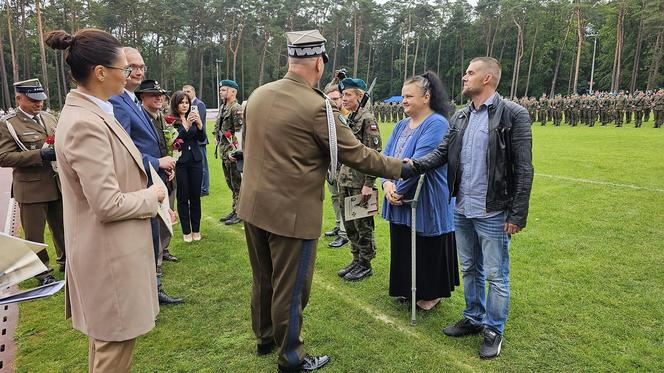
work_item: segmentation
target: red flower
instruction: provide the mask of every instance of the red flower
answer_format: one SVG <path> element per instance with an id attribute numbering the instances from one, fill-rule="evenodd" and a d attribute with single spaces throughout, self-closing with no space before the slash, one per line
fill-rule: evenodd
<path id="1" fill-rule="evenodd" d="M 175 116 L 168 114 L 170 115 L 165 116 L 165 120 L 168 125 L 172 124 L 175 120 L 176 119 Z"/>
<path id="2" fill-rule="evenodd" d="M 49 135 L 48 137 L 47 135 L 46 141 L 45 139 L 46 144 L 50 145 L 54 145 L 55 141 L 55 136 L 53 135 Z"/>
<path id="3" fill-rule="evenodd" d="M 182 144 L 185 142 L 181 139 L 176 139 L 174 143 L 173 144 L 173 150 L 177 151 L 181 151 L 182 147 Z"/>
<path id="4" fill-rule="evenodd" d="M 226 131 L 225 133 L 224 131 L 224 136 L 228 139 L 230 140 L 231 139 L 233 135 L 231 131 Z"/>

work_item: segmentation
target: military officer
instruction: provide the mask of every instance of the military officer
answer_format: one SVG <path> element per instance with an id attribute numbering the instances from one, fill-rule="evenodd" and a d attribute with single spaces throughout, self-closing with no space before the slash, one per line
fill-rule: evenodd
<path id="1" fill-rule="evenodd" d="M 538 108 L 539 118 L 538 118 L 541 123 L 541 126 L 545 126 L 547 121 L 547 114 L 549 107 L 547 96 L 544 92 L 539 100 L 539 103 Z"/>
<path id="2" fill-rule="evenodd" d="M 553 121 L 553 125 L 556 126 L 560 126 L 560 125 L 562 118 L 563 102 L 560 94 L 556 94 L 554 98 L 551 103 L 550 107 L 552 111 Z"/>
<path id="3" fill-rule="evenodd" d="M 625 121 L 626 125 L 631 123 L 633 108 L 633 101 L 635 97 L 632 93 L 633 92 L 629 92 L 625 97 L 626 97 L 625 117 Z"/>
<path id="4" fill-rule="evenodd" d="M 219 90 L 220 99 L 223 104 L 218 115 L 213 132 L 218 150 L 220 156 L 222 160 L 222 166 L 226 181 L 229 188 L 232 192 L 232 211 L 219 219 L 227 225 L 237 224 L 241 221 L 237 215 L 237 204 L 239 193 L 241 187 L 242 177 L 236 166 L 236 161 L 231 154 L 238 149 L 235 133 L 241 130 L 243 123 L 241 114 L 242 110 L 241 104 L 238 103 L 236 97 L 239 86 L 234 80 L 222 80 L 219 84 Z"/>
<path id="5" fill-rule="evenodd" d="M 624 116 L 624 112 L 627 106 L 627 99 L 625 96 L 624 91 L 621 90 L 618 95 L 615 99 L 614 112 L 615 127 L 622 127 Z"/>
<path id="6" fill-rule="evenodd" d="M 55 166 L 56 157 L 54 147 L 44 144 L 54 142 L 57 120 L 54 116 L 42 110 L 44 102 L 47 97 L 38 79 L 31 79 L 14 84 L 17 108 L 14 113 L 5 115 L 0 121 L 0 167 L 13 167 L 12 193 L 20 208 L 20 217 L 26 240 L 43 243 L 45 225 L 47 221 L 52 235 L 60 271 L 64 271 L 66 263 L 63 217 L 62 198 Z M 42 285 L 56 281 L 50 269 L 36 277 Z M 48 252 L 44 249 L 36 254 L 48 268 L 49 258 Z"/>
<path id="7" fill-rule="evenodd" d="M 571 96 L 570 101 L 570 114 L 571 112 L 570 125 L 573 126 L 578 126 L 576 125 L 580 122 L 581 102 L 579 97 L 576 93 Z"/>
<path id="8" fill-rule="evenodd" d="M 376 255 L 374 235 L 374 221 L 372 216 L 353 220 L 348 220 L 343 208 L 342 215 L 347 234 L 351 244 L 351 251 L 353 258 L 350 264 L 339 271 L 338 275 L 348 281 L 359 281 L 373 274 L 371 261 Z M 359 103 L 362 98 L 367 87 L 364 81 L 360 79 L 346 78 L 339 83 L 342 91 L 342 105 L 352 113 L 358 111 L 355 119 L 347 123 L 357 139 L 366 146 L 378 152 L 381 152 L 382 142 L 378 125 L 372 114 L 365 108 L 359 108 Z M 369 199 L 375 188 L 375 176 L 365 174 L 346 165 L 342 165 L 338 177 L 340 200 L 356 195 L 362 195 L 364 199 Z"/>
<path id="9" fill-rule="evenodd" d="M 311 356 L 305 353 L 301 336 L 302 314 L 309 300 L 316 254 L 317 240 L 321 233 L 324 180 L 328 167 L 332 175 L 336 173 L 336 160 L 362 172 L 392 179 L 411 176 L 412 168 L 395 158 L 385 157 L 361 144 L 350 129 L 341 124 L 338 112 L 319 90 L 315 89 L 323 73 L 327 57 L 323 38 L 317 30 L 288 32 L 288 72 L 284 78 L 258 87 L 249 98 L 244 112 L 245 124 L 243 130 L 244 172 L 237 214 L 244 220 L 246 239 L 253 276 L 251 304 L 253 329 L 257 343 L 257 355 L 268 355 L 276 345 L 280 371 L 311 371 L 322 367 L 330 361 L 329 356 Z"/>
<path id="10" fill-rule="evenodd" d="M 650 120 L 650 116 L 652 99 L 652 91 L 648 90 L 645 95 L 644 100 L 645 101 L 644 116 L 643 120 L 644 122 L 648 122 Z"/>
<path id="11" fill-rule="evenodd" d="M 634 122 L 635 128 L 640 128 L 642 123 L 643 116 L 643 112 L 645 108 L 646 104 L 645 96 L 644 92 L 640 91 L 641 92 L 635 92 L 635 96 L 632 102 L 632 109 L 634 113 Z"/>
<path id="12" fill-rule="evenodd" d="M 654 114 L 654 128 L 660 128 L 664 122 L 664 88 L 659 89 L 657 93 L 652 96 L 651 104 L 652 110 Z"/>

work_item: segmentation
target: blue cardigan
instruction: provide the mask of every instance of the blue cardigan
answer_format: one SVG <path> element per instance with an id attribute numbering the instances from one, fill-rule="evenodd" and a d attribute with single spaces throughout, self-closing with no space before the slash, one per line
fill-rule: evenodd
<path id="1" fill-rule="evenodd" d="M 447 184 L 447 164 L 426 173 L 425 180 L 421 190 L 417 208 L 417 233 L 421 236 L 437 236 L 454 231 L 453 213 L 455 204 L 455 199 L 448 203 L 449 197 L 449 192 Z M 448 130 L 448 122 L 442 115 L 435 113 L 427 117 L 424 121 L 413 133 L 404 145 L 402 158 L 419 158 L 433 151 L 440 143 Z M 411 206 L 393 206 L 384 198 L 382 209 L 382 217 L 392 223 L 411 226 Z M 397 142 L 403 130 L 410 123 L 410 118 L 405 118 L 396 125 L 390 137 L 384 150 L 384 154 L 388 156 L 395 156 Z M 409 199 L 413 197 L 419 177 L 414 177 L 407 180 L 391 180 L 396 186 L 396 193 L 403 195 L 402 199 Z"/>

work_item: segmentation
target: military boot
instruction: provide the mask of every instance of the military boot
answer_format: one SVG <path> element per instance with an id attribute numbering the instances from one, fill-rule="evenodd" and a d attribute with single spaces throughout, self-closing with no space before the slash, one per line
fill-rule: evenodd
<path id="1" fill-rule="evenodd" d="M 345 281 L 360 281 L 372 275 L 373 271 L 370 262 L 364 261 L 360 261 L 357 266 L 343 277 Z"/>
<path id="2" fill-rule="evenodd" d="M 338 276 L 343 278 L 355 268 L 359 263 L 359 261 L 355 259 L 353 259 L 353 261 L 349 264 L 337 272 Z"/>

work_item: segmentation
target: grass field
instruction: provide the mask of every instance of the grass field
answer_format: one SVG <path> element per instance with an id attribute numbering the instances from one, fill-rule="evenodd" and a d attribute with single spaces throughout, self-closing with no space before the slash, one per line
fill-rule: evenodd
<path id="1" fill-rule="evenodd" d="M 305 312 L 303 333 L 307 351 L 313 354 L 328 353 L 333 359 L 324 372 L 561 371 L 664 371 L 664 129 L 654 130 L 650 121 L 641 128 L 588 127 L 533 127 L 535 176 L 527 229 L 515 236 L 511 246 L 511 309 L 501 356 L 493 361 L 481 361 L 477 355 L 481 337 L 454 339 L 443 336 L 441 328 L 459 319 L 464 304 L 462 287 L 429 314 L 419 314 L 417 327 L 409 326 L 409 308 L 394 304 L 388 295 L 389 263 L 388 223 L 378 218 L 376 232 L 378 255 L 374 263 L 375 275 L 362 283 L 344 283 L 335 273 L 351 259 L 348 249 L 328 249 L 325 237 L 320 239 L 311 299 Z M 250 325 L 249 301 L 251 278 L 242 225 L 225 226 L 217 222 L 218 217 L 229 212 L 231 200 L 218 163 L 210 150 L 211 194 L 203 199 L 202 242 L 185 245 L 178 233 L 170 251 L 182 259 L 181 263 L 165 263 L 163 283 L 168 293 L 186 298 L 186 304 L 162 309 L 155 329 L 137 342 L 134 361 L 134 372 L 275 372 L 276 356 L 257 357 Z M 87 370 L 87 339 L 64 320 L 64 297 L 62 293 L 49 299 L 22 304 L 16 340 L 18 345 L 17 370 L 21 372 L 82 372 Z M 324 229 L 333 227 L 334 219 L 329 199 L 325 201 Z M 381 128 L 386 141 L 393 127 L 385 123 Z"/>

